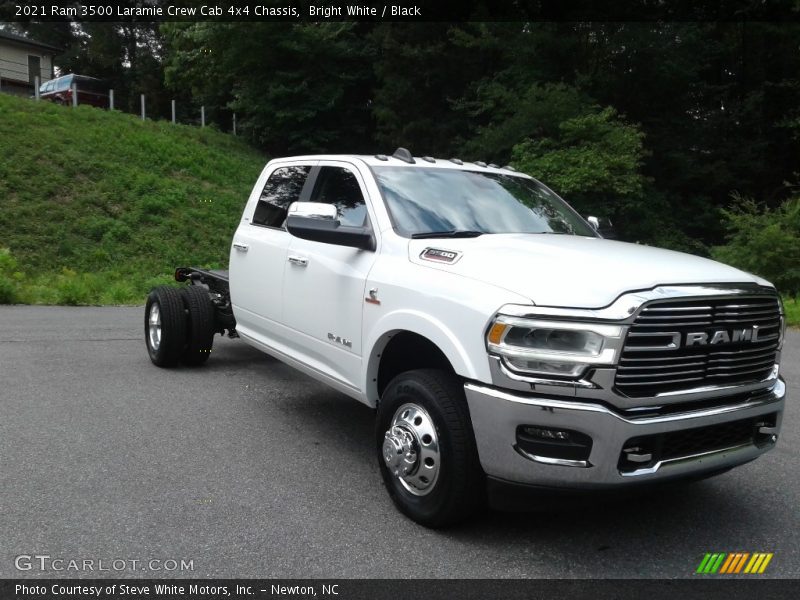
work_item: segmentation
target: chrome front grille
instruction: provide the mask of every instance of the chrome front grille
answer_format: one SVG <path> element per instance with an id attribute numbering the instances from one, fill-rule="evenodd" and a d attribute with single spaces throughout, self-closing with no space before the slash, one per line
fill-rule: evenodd
<path id="1" fill-rule="evenodd" d="M 662 300 L 650 302 L 642 309 L 629 329 L 617 371 L 615 386 L 619 392 L 630 397 L 649 397 L 660 393 L 684 390 L 707 385 L 730 385 L 751 383 L 766 379 L 774 367 L 781 329 L 780 311 L 777 296 L 756 296 Z"/>

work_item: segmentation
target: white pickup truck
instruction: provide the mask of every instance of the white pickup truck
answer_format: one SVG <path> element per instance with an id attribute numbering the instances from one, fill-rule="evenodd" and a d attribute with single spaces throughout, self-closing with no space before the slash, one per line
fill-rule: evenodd
<path id="1" fill-rule="evenodd" d="M 508 167 L 413 156 L 400 148 L 393 156 L 303 156 L 270 160 L 254 187 L 233 238 L 228 272 L 178 267 L 175 280 L 191 285 L 158 287 L 148 296 L 144 325 L 148 353 L 156 366 L 199 365 L 208 358 L 214 334 L 227 332 L 376 410 L 375 449 L 388 493 L 402 512 L 420 523 L 437 528 L 465 518 L 486 502 L 521 488 L 612 488 L 717 474 L 752 460 L 776 445 L 784 407 L 785 385 L 778 372 L 784 328 L 783 307 L 773 286 L 757 276 L 699 257 L 606 239 L 545 185 Z"/>

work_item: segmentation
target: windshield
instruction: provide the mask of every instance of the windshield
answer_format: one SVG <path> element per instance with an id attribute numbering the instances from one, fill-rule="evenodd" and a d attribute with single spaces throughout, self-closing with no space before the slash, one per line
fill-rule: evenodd
<path id="1" fill-rule="evenodd" d="M 401 235 L 408 237 L 439 233 L 454 235 L 461 233 L 478 235 L 486 233 L 555 233 L 595 237 L 595 232 L 578 214 L 553 192 L 543 185 L 531 179 L 497 173 L 474 172 L 455 169 L 391 167 L 373 167 L 396 231 Z"/>

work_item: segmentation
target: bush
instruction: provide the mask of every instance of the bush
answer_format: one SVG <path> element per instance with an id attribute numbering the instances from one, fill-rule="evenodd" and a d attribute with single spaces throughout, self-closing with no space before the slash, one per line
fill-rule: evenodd
<path id="1" fill-rule="evenodd" d="M 800 299 L 796 298 L 792 299 L 793 298 L 783 297 L 787 325 L 794 327 L 800 327 Z"/>
<path id="2" fill-rule="evenodd" d="M 99 299 L 103 284 L 102 279 L 96 275 L 83 273 L 77 273 L 65 267 L 61 274 L 56 277 L 53 283 L 58 295 L 58 304 L 75 306 L 82 305 L 99 304 Z"/>
<path id="3" fill-rule="evenodd" d="M 0 304 L 12 304 L 19 301 L 19 296 L 18 294 L 21 275 L 17 270 L 17 262 L 9 250 L 5 248 L 0 248 Z"/>
<path id="4" fill-rule="evenodd" d="M 727 244 L 713 248 L 712 256 L 716 259 L 763 277 L 771 282 L 784 294 L 796 296 L 800 293 L 800 198 L 789 199 L 776 209 L 761 206 L 753 200 L 736 196 L 732 208 L 723 211 L 725 226 L 727 230 Z"/>

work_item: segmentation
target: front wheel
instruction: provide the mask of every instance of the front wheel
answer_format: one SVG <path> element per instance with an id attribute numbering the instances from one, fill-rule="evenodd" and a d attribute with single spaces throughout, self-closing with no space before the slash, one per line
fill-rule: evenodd
<path id="1" fill-rule="evenodd" d="M 438 370 L 424 369 L 403 373 L 391 381 L 385 390 L 378 408 L 376 432 L 377 451 L 381 472 L 389 494 L 399 510 L 418 523 L 431 527 L 443 527 L 468 518 L 483 505 L 485 496 L 484 478 L 480 465 L 462 383 L 454 375 Z"/>

